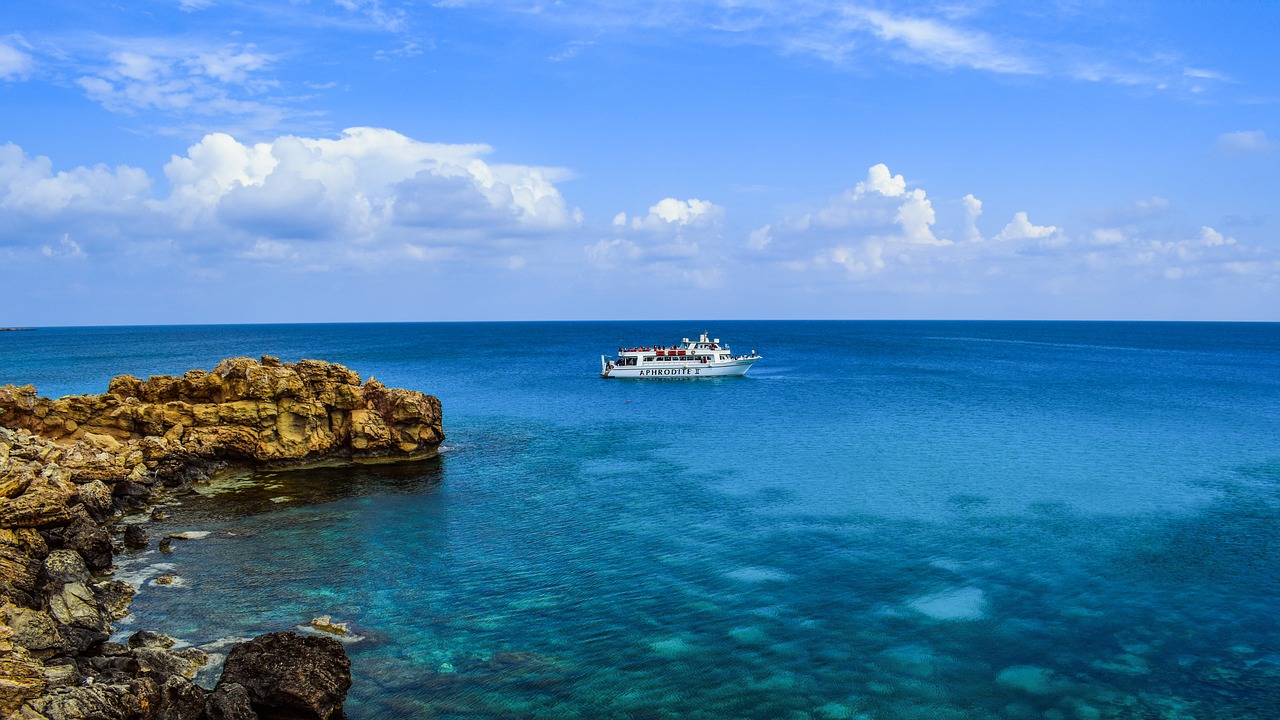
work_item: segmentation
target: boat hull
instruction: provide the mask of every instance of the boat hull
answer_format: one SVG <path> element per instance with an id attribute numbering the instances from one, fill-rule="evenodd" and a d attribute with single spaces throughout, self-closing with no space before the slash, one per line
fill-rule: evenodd
<path id="1" fill-rule="evenodd" d="M 663 367 L 633 366 L 615 366 L 602 371 L 601 376 L 607 378 L 667 379 L 738 376 L 744 375 L 758 358 L 747 358 L 738 360 L 710 363 L 660 363 Z"/>

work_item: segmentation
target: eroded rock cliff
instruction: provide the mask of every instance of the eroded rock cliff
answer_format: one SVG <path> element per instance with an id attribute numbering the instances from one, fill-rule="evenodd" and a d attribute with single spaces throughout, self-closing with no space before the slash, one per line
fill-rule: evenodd
<path id="1" fill-rule="evenodd" d="M 420 392 L 388 388 L 337 364 L 311 360 L 289 363 L 268 357 L 225 359 L 211 371 L 193 370 L 180 377 L 115 377 L 104 395 L 40 398 L 33 386 L 0 386 L 0 718 L 195 718 L 222 712 L 234 698 L 226 693 L 209 695 L 188 682 L 204 659 L 168 649 L 162 637 L 144 633 L 126 645 L 108 642 L 113 622 L 126 614 L 133 587 L 109 577 L 115 547 L 106 526 L 123 512 L 146 505 L 162 488 L 179 486 L 223 468 L 279 467 L 317 462 L 413 459 L 432 455 L 443 439 L 440 401 Z"/>

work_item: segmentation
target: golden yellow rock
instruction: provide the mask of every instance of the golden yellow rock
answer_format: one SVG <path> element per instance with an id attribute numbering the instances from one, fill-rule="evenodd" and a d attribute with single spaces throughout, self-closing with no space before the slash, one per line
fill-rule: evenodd
<path id="1" fill-rule="evenodd" d="M 25 702 L 39 696 L 47 686 L 43 663 L 33 657 L 25 648 L 15 645 L 7 637 L 0 641 L 0 717 L 8 717 L 20 709 Z M 7 626 L 0 626 L 7 632 Z"/>
<path id="2" fill-rule="evenodd" d="M 0 386 L 0 426 L 23 429 L 58 443 L 33 450 L 45 464 L 61 464 L 76 482 L 130 480 L 146 483 L 149 472 L 161 470 L 166 458 L 179 454 L 187 464 L 194 457 L 229 460 L 237 464 L 306 462 L 319 459 L 411 456 L 420 458 L 443 441 L 439 400 L 419 392 L 387 388 L 372 377 L 362 385 L 360 375 L 341 365 L 312 360 L 284 364 L 267 355 L 262 362 L 249 358 L 229 358 L 218 363 L 212 371 L 192 370 L 179 377 L 154 375 L 144 381 L 128 375 L 111 379 L 107 394 L 48 399 L 37 396 L 34 386 Z M 57 517 L 52 497 L 36 496 L 0 509 L 0 515 L 15 515 L 24 526 Z M 20 481 L 0 473 L 0 488 L 16 502 L 31 492 Z"/>

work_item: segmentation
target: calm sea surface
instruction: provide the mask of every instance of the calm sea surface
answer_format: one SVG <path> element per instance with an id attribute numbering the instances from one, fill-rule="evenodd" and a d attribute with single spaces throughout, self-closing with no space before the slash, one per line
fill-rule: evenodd
<path id="1" fill-rule="evenodd" d="M 1280 326 L 1270 324 L 883 322 L 654 322 L 632 323 L 420 324 L 54 329 L 0 334 L 0 382 L 33 383 L 46 395 L 104 391 L 112 375 L 179 373 L 239 354 L 334 360 L 385 383 L 439 395 L 448 439 L 439 459 L 409 466 L 286 473 L 259 478 L 255 486 L 206 488 L 151 531 L 209 533 L 160 552 L 119 553 L 120 575 L 142 585 L 122 632 L 150 628 L 219 653 L 234 639 L 295 626 L 327 613 L 363 638 L 348 645 L 355 681 L 348 707 L 351 718 L 645 718 L 919 719 L 1274 718 L 1280 715 Z M 599 357 L 623 344 L 668 344 L 703 331 L 765 356 L 746 378 L 656 381 L 600 380 Z"/>

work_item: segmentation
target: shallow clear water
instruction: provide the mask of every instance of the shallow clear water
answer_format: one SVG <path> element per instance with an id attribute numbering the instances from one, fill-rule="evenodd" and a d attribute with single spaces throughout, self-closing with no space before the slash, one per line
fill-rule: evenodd
<path id="1" fill-rule="evenodd" d="M 433 392 L 443 400 L 448 441 L 440 458 L 417 465 L 288 473 L 259 478 L 259 486 L 193 498 L 153 532 L 208 531 L 204 538 L 175 542 L 174 553 L 120 554 L 121 575 L 143 584 L 130 623 L 218 650 L 220 641 L 298 625 L 328 613 L 364 638 L 348 646 L 356 682 L 347 709 L 352 718 L 1274 718 L 1280 705 L 1280 640 L 1275 603 L 1280 586 L 1280 326 L 1149 323 L 717 322 L 367 325 L 72 329 L 0 334 L 0 382 L 35 382 L 45 395 L 103 391 L 111 374 L 177 373 L 237 354 L 333 359 L 386 383 Z M 622 344 L 668 343 L 704 330 L 766 357 L 744 378 L 685 381 L 600 381 L 598 356 Z M 180 578 L 166 587 L 152 582 L 163 571 Z"/>

